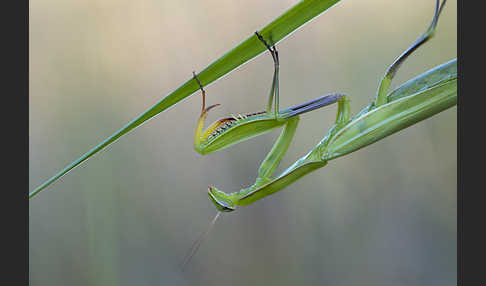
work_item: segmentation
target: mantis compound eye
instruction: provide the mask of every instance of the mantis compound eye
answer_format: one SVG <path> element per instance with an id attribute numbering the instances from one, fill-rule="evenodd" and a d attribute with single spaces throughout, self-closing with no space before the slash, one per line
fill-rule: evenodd
<path id="1" fill-rule="evenodd" d="M 225 193 L 213 187 L 208 187 L 208 194 L 211 201 L 216 207 L 220 212 L 231 212 L 235 210 L 235 208 L 234 204 L 228 194 Z"/>

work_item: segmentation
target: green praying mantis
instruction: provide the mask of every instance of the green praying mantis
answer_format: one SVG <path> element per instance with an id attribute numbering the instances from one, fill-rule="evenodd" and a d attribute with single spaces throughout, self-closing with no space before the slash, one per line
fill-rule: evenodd
<path id="1" fill-rule="evenodd" d="M 396 132 L 447 109 L 457 104 L 457 59 L 453 59 L 414 78 L 388 93 L 391 82 L 402 63 L 419 47 L 433 37 L 440 14 L 446 2 L 437 0 L 431 24 L 424 33 L 389 66 L 379 85 L 375 100 L 351 118 L 349 97 L 342 94 L 330 94 L 305 103 L 282 110 L 279 109 L 279 84 L 278 80 L 279 66 L 278 53 L 274 45 L 270 46 L 259 33 L 255 31 L 255 35 L 266 47 L 272 56 L 274 63 L 274 74 L 266 111 L 221 118 L 213 123 L 204 131 L 204 124 L 208 111 L 220 104 L 205 106 L 205 92 L 195 73 L 193 77 L 199 84 L 202 94 L 202 108 L 194 136 L 194 149 L 202 155 L 213 153 L 280 127 L 284 128 L 271 150 L 260 165 L 255 183 L 235 193 L 226 193 L 214 187 L 208 186 L 209 198 L 218 211 L 206 230 L 195 242 L 182 262 L 182 271 L 195 254 L 200 245 L 222 212 L 232 212 L 239 206 L 246 206 L 283 189 L 307 174 L 325 166 L 329 161 L 360 149 Z M 276 177 L 271 176 L 284 156 L 294 136 L 299 120 L 299 115 L 337 102 L 338 106 L 336 120 L 326 136 L 304 156 Z"/>
<path id="2" fill-rule="evenodd" d="M 278 53 L 274 45 L 270 46 L 259 33 L 255 31 L 255 35 L 266 47 L 272 56 L 274 63 L 274 74 L 266 111 L 227 117 L 217 120 L 204 131 L 204 122 L 208 112 L 219 104 L 205 107 L 205 92 L 195 73 L 192 73 L 202 92 L 202 109 L 195 132 L 194 143 L 195 150 L 203 155 L 215 152 L 280 127 L 284 129 L 266 157 L 260 165 L 255 183 L 249 187 L 233 193 L 226 193 L 214 187 L 208 187 L 208 196 L 219 212 L 232 212 L 239 206 L 246 206 L 283 189 L 305 175 L 327 165 L 328 161 L 353 152 L 455 105 L 457 101 L 457 58 L 434 68 L 416 77 L 388 93 L 392 80 L 402 63 L 419 47 L 433 37 L 439 16 L 446 2 L 437 0 L 433 20 L 425 32 L 390 65 L 380 83 L 374 101 L 351 118 L 350 111 L 350 98 L 342 94 L 330 94 L 305 103 L 281 110 L 279 108 L 279 64 Z M 312 150 L 276 177 L 271 176 L 284 156 L 294 136 L 299 120 L 299 115 L 337 102 L 338 108 L 335 124 L 328 133 Z"/>

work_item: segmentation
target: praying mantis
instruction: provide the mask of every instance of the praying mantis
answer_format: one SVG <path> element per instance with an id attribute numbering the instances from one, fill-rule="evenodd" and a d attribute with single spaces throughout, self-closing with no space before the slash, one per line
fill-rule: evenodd
<path id="1" fill-rule="evenodd" d="M 436 67 L 410 80 L 389 93 L 390 84 L 402 63 L 419 47 L 433 37 L 440 14 L 446 2 L 437 0 L 432 21 L 426 31 L 390 65 L 379 85 L 375 100 L 351 118 L 349 96 L 341 94 L 330 94 L 305 103 L 279 111 L 279 66 L 278 53 L 275 46 L 270 46 L 259 33 L 255 31 L 255 36 L 267 47 L 274 61 L 274 74 L 266 111 L 222 118 L 216 121 L 203 131 L 205 119 L 208 111 L 217 106 L 217 104 L 205 108 L 205 92 L 195 73 L 193 75 L 200 85 L 203 100 L 202 109 L 195 132 L 194 143 L 195 150 L 203 155 L 215 152 L 262 134 L 279 127 L 283 127 L 281 134 L 266 157 L 260 165 L 255 183 L 249 187 L 233 193 L 226 193 L 214 187 L 208 187 L 208 196 L 219 212 L 231 212 L 240 206 L 246 206 L 283 189 L 307 174 L 325 166 L 329 161 L 353 152 L 453 106 L 457 104 L 457 58 Z M 299 115 L 337 102 L 338 106 L 335 124 L 321 141 L 304 156 L 276 177 L 271 176 L 284 156 L 294 136 L 299 120 Z"/>

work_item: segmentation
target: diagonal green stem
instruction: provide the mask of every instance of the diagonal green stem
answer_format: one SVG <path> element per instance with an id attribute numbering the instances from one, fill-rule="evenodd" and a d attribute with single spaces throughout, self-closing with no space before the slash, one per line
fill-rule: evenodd
<path id="1" fill-rule="evenodd" d="M 29 198 L 31 198 L 74 168 L 112 143 L 125 134 L 139 126 L 149 119 L 170 107 L 199 90 L 197 83 L 192 77 L 178 88 L 127 124 L 122 128 L 63 169 L 39 186 L 29 194 Z M 341 0 L 304 0 L 295 5 L 263 28 L 258 32 L 265 38 L 271 37 L 275 44 L 286 37 L 304 24 L 320 14 Z M 208 66 L 201 72 L 197 75 L 202 84 L 206 86 L 262 53 L 266 48 L 251 31 L 251 36 L 226 53 Z"/>

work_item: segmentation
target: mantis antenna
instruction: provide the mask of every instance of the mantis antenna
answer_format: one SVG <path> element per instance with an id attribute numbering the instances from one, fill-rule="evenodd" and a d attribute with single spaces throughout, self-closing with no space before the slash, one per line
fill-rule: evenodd
<path id="1" fill-rule="evenodd" d="M 202 242 L 207 236 L 212 228 L 215 224 L 216 221 L 222 212 L 218 211 L 215 216 L 209 224 L 207 228 L 193 244 L 188 253 L 181 264 L 181 269 L 182 273 L 184 271 L 186 266 L 192 258 L 196 253 L 200 246 Z"/>

